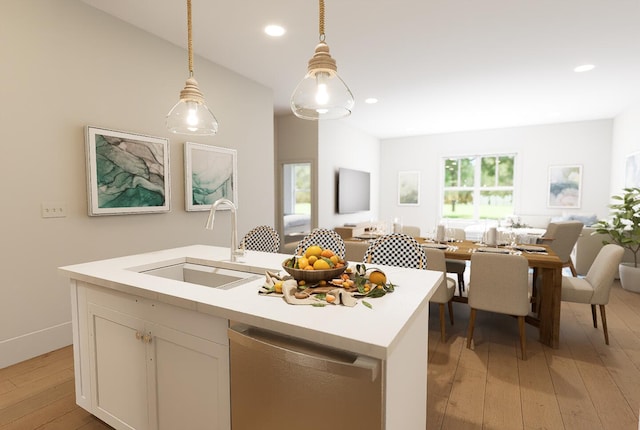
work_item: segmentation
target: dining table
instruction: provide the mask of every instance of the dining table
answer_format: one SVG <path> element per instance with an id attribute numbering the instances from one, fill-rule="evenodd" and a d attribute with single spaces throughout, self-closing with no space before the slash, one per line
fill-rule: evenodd
<path id="1" fill-rule="evenodd" d="M 512 246 L 490 247 L 481 243 L 467 240 L 440 244 L 423 239 L 418 241 L 425 247 L 437 247 L 443 250 L 447 259 L 462 260 L 471 260 L 471 256 L 476 252 L 493 252 L 515 254 L 524 256 L 527 260 L 530 268 L 534 269 L 534 277 L 533 281 L 537 287 L 537 293 L 534 298 L 534 310 L 525 318 L 526 322 L 538 328 L 540 342 L 556 350 L 559 346 L 561 302 L 562 272 L 563 263 L 550 247 L 543 245 L 516 244 Z M 456 301 L 466 302 L 466 297 L 454 296 Z M 471 284 L 469 288 L 474 288 Z"/>

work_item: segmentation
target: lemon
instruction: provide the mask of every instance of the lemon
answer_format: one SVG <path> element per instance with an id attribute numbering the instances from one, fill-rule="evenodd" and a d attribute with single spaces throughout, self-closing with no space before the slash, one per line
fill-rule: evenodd
<path id="1" fill-rule="evenodd" d="M 297 259 L 298 264 L 298 268 L 301 269 L 305 269 L 309 264 L 309 262 L 307 258 L 305 257 L 301 257 Z"/>
<path id="2" fill-rule="evenodd" d="M 312 265 L 319 259 L 315 256 L 311 256 L 307 258 L 309 266 L 310 265 Z"/>
<path id="3" fill-rule="evenodd" d="M 330 265 L 326 261 L 322 259 L 318 259 L 313 265 L 313 268 L 316 270 L 323 270 L 330 269 Z"/>
<path id="4" fill-rule="evenodd" d="M 323 250 L 320 246 L 314 245 L 312 245 L 307 248 L 305 252 L 305 257 L 310 258 L 308 257 L 315 256 L 316 258 L 320 256 Z"/>

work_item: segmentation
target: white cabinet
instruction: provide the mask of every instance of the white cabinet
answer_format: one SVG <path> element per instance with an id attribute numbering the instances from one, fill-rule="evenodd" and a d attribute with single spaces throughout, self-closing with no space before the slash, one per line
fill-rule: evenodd
<path id="1" fill-rule="evenodd" d="M 77 331 L 81 357 L 76 368 L 76 375 L 80 374 L 88 398 L 78 402 L 92 413 L 117 429 L 175 429 L 179 428 L 210 429 L 230 429 L 229 370 L 229 352 L 226 332 L 227 320 L 171 305 L 86 285 L 79 285 L 78 316 L 79 330 Z"/>

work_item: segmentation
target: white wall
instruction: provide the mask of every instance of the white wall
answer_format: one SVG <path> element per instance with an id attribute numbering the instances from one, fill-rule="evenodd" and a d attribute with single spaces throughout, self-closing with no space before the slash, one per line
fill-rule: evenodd
<path id="1" fill-rule="evenodd" d="M 0 288 L 0 368 L 71 343 L 69 281 L 57 273 L 57 266 L 196 243 L 228 244 L 230 220 L 228 212 L 216 217 L 216 229 L 213 233 L 204 229 L 207 213 L 184 211 L 183 145 L 186 140 L 238 149 L 239 230 L 241 234 L 258 224 L 274 224 L 274 200 L 273 96 L 271 90 L 200 58 L 195 59 L 195 73 L 208 103 L 220 123 L 219 135 L 211 137 L 188 138 L 169 134 L 164 125 L 165 115 L 177 100 L 188 74 L 186 51 L 121 22 L 76 0 L 24 0 L 4 4 L 0 16 L 0 56 L 3 66 L 0 70 L 0 140 L 2 215 L 0 226 L 3 278 Z M 170 138 L 171 213 L 161 214 L 91 217 L 87 216 L 84 140 L 84 128 L 89 125 Z M 66 218 L 44 219 L 39 215 L 41 202 L 65 202 L 67 211 Z"/>
<path id="2" fill-rule="evenodd" d="M 611 195 L 619 194 L 625 185 L 625 164 L 627 156 L 634 153 L 640 152 L 640 102 L 626 110 L 615 118 L 613 128 L 613 142 L 611 172 Z"/>
<path id="3" fill-rule="evenodd" d="M 565 212 L 596 213 L 600 217 L 606 216 L 610 185 L 608 170 L 611 162 L 612 134 L 612 120 L 593 121 L 523 127 L 383 140 L 381 146 L 380 219 L 388 221 L 399 215 L 405 225 L 415 225 L 420 227 L 423 233 L 430 231 L 440 218 L 440 184 L 442 177 L 440 170 L 441 160 L 444 156 L 510 153 L 517 153 L 516 188 L 522 191 L 515 196 L 515 212 L 522 214 L 561 215 L 563 210 L 546 208 L 548 169 L 550 165 L 582 165 L 583 172 L 581 209 L 565 210 Z M 397 201 L 398 171 L 416 170 L 421 171 L 420 206 L 398 206 Z"/>
<path id="4" fill-rule="evenodd" d="M 318 227 L 332 228 L 349 223 L 365 222 L 378 219 L 378 210 L 380 203 L 380 153 L 380 145 L 379 140 L 349 125 L 344 120 L 320 122 L 319 131 L 318 156 L 318 195 Z M 352 214 L 336 214 L 336 174 L 341 166 L 353 169 L 371 172 L 371 211 Z"/>

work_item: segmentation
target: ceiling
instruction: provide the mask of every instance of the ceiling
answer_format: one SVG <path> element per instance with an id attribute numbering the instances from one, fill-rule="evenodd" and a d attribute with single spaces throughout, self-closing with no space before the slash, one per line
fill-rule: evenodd
<path id="1" fill-rule="evenodd" d="M 338 73 L 351 89 L 356 101 L 352 115 L 343 120 L 380 139 L 416 135 L 610 118 L 640 99 L 640 0 L 326 0 L 326 41 L 338 66 Z M 193 0 L 193 44 L 195 53 L 273 89 L 275 114 L 289 113 L 289 97 L 306 72 L 306 66 L 318 40 L 318 0 Z M 186 0 L 82 0 L 88 4 L 186 49 Z M 281 39 L 269 38 L 262 29 L 272 23 L 283 25 L 287 31 Z M 576 74 L 573 68 L 584 63 L 595 64 L 595 70 Z M 380 101 L 372 105 L 363 102 L 373 96 Z M 207 101 L 215 113 L 215 100 Z M 198 78 L 197 57 L 194 68 Z"/>

